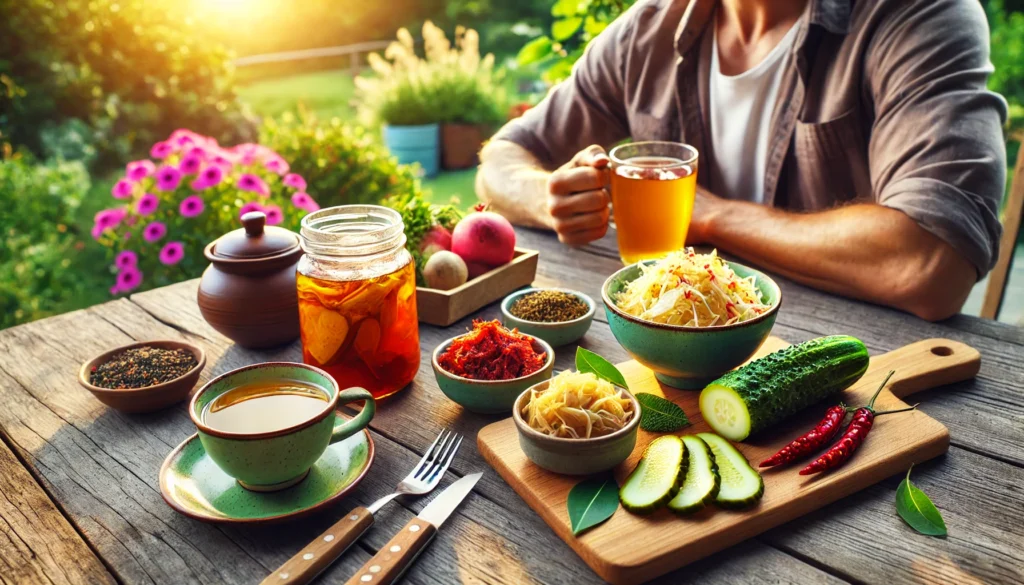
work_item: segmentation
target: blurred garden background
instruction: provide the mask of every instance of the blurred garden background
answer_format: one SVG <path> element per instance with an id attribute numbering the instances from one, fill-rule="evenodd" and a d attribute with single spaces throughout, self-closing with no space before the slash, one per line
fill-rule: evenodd
<path id="1" fill-rule="evenodd" d="M 415 240 L 437 219 L 475 204 L 473 152 L 501 124 L 541 99 L 550 86 L 567 76 L 586 44 L 634 0 L 400 0 L 355 5 L 327 0 L 0 0 L 0 328 L 96 304 L 122 295 L 198 276 L 206 265 L 203 246 L 237 225 L 240 211 L 265 210 L 269 222 L 294 229 L 308 210 L 341 203 L 380 202 L 400 209 Z M 1008 167 L 1016 158 L 1024 121 L 1024 0 L 983 1 L 992 30 L 993 89 L 1003 94 L 1010 104 Z M 400 164 L 398 138 L 389 135 L 390 151 L 381 128 L 415 127 L 439 123 L 439 138 L 472 145 L 468 154 L 446 149 L 435 174 L 429 164 Z M 1011 274 L 1011 287 L 1024 287 L 1024 251 Z M 1001 318 L 1015 322 L 1024 316 L 1024 307 L 1008 307 Z M 964 312 L 977 312 L 981 297 L 973 295 Z"/>

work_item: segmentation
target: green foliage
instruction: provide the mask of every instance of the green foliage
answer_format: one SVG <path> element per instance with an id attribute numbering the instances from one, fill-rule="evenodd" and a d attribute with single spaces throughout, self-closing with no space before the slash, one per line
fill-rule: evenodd
<path id="1" fill-rule="evenodd" d="M 550 83 L 556 83 L 565 79 L 570 75 L 573 64 L 582 56 L 587 44 L 630 6 L 636 0 L 556 0 L 551 9 L 551 13 L 555 18 L 550 28 L 550 35 L 540 36 L 527 43 L 520 51 L 517 58 L 518 63 L 523 66 L 534 66 L 541 70 L 544 80 Z"/>
<path id="2" fill-rule="evenodd" d="M 421 243 L 428 232 L 436 226 L 440 226 L 450 232 L 461 219 L 464 214 L 452 204 L 438 204 L 432 203 L 426 199 L 424 194 L 419 192 L 408 192 L 383 199 L 382 204 L 398 211 L 401 215 L 405 227 L 404 231 L 407 238 L 407 248 L 412 256 L 416 265 L 416 276 L 418 284 L 423 284 L 422 271 L 425 261 L 420 249 Z"/>
<path id="3" fill-rule="evenodd" d="M 364 120 L 372 124 L 407 125 L 453 122 L 494 126 L 503 121 L 507 101 L 500 71 L 495 69 L 493 55 L 480 56 L 477 31 L 458 27 L 452 44 L 441 29 L 427 21 L 422 29 L 425 58 L 417 54 L 414 40 L 407 29 L 400 29 L 394 42 L 385 50 L 385 57 L 375 54 L 369 55 L 368 60 L 374 74 L 356 77 L 356 96 Z"/>
<path id="4" fill-rule="evenodd" d="M 80 249 L 79 238 L 74 226 L 74 215 L 91 184 L 82 163 L 69 162 L 35 165 L 31 156 L 18 156 L 0 162 L 0 240 L 3 244 L 0 248 L 0 329 L 65 311 L 87 294 L 86 285 L 74 271 L 74 263 Z"/>
<path id="5" fill-rule="evenodd" d="M 233 72 L 228 53 L 222 47 L 200 41 L 196 34 L 196 23 L 185 17 L 174 4 L 139 0 L 0 0 L 0 96 L 0 130 L 13 145 L 22 145 L 39 155 L 59 153 L 110 165 L 121 161 L 180 126 L 192 126 L 225 141 L 249 138 L 254 132 L 233 92 Z"/>
<path id="6" fill-rule="evenodd" d="M 1003 95 L 1011 104 L 1024 105 L 1024 12 L 1006 12 L 1003 0 L 989 0 L 986 7 L 991 33 L 991 57 L 995 70 L 989 80 L 989 88 Z"/>
<path id="7" fill-rule="evenodd" d="M 421 189 L 412 167 L 400 165 L 367 129 L 342 122 L 336 117 L 323 124 L 312 114 L 301 110 L 298 115 L 287 113 L 277 119 L 266 119 L 261 129 L 261 142 L 292 163 L 291 170 L 305 178 L 308 192 L 323 206 L 362 203 L 377 203 L 389 196 L 411 196 L 421 194 Z"/>

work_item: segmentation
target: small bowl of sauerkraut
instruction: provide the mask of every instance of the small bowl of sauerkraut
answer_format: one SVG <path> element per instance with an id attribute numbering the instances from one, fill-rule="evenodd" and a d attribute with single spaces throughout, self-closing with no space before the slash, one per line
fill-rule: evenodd
<path id="1" fill-rule="evenodd" d="M 749 359 L 771 332 L 781 300 L 781 292 L 776 283 L 761 272 L 738 263 L 724 260 L 714 252 L 704 255 L 689 248 L 668 254 L 663 259 L 642 262 L 625 267 L 609 277 L 602 286 L 602 296 L 610 328 L 618 341 L 633 358 L 653 370 L 662 383 L 676 388 L 698 389 Z"/>
<path id="2" fill-rule="evenodd" d="M 610 469 L 627 459 L 635 446 L 641 406 L 630 393 L 591 373 L 564 371 L 552 378 L 524 390 L 515 403 L 512 416 L 519 432 L 520 446 L 529 459 L 541 467 L 557 473 L 572 475 L 585 475 Z"/>

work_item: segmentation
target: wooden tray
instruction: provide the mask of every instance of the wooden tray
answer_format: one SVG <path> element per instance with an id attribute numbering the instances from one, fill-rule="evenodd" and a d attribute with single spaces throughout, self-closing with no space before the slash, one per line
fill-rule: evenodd
<path id="1" fill-rule="evenodd" d="M 913 463 L 938 456 L 948 450 L 949 432 L 943 425 L 918 410 L 879 418 L 861 450 L 843 467 L 825 476 L 798 476 L 799 466 L 762 471 L 766 492 L 759 505 L 747 511 L 725 511 L 712 506 L 691 517 L 682 519 L 663 509 L 647 517 L 631 514 L 620 508 L 609 521 L 576 538 L 571 533 L 566 507 L 567 493 L 580 479 L 551 473 L 531 464 L 519 447 L 517 432 L 511 418 L 489 425 L 478 433 L 478 447 L 485 458 L 537 513 L 568 543 L 599 576 L 617 585 L 639 583 L 678 568 L 796 518 L 905 470 Z M 929 339 L 872 358 L 867 374 L 840 397 L 848 405 L 864 405 L 890 369 L 896 371 L 888 390 L 884 390 L 875 403 L 880 411 L 905 406 L 901 399 L 909 394 L 974 377 L 980 366 L 980 353 L 965 344 L 945 339 Z M 698 392 L 676 390 L 659 385 L 651 371 L 632 360 L 619 366 L 633 391 L 663 395 L 681 406 L 693 424 L 677 434 L 689 434 L 710 430 L 699 415 Z M 818 422 L 826 406 L 811 407 L 772 433 L 737 445 L 753 466 Z M 636 464 L 646 445 L 657 435 L 640 430 L 637 445 L 630 458 L 614 471 L 620 485 Z M 771 336 L 757 352 L 758 357 L 790 344 Z"/>
<path id="2" fill-rule="evenodd" d="M 536 274 L 539 252 L 516 247 L 513 261 L 470 280 L 456 288 L 446 291 L 421 287 L 417 288 L 418 321 L 439 326 L 448 326 L 482 307 L 503 297 L 513 291 L 532 283 Z"/>

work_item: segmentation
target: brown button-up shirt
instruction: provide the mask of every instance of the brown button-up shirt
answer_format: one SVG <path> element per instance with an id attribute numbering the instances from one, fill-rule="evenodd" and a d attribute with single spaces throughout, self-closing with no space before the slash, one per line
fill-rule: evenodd
<path id="1" fill-rule="evenodd" d="M 790 54 L 773 113 L 764 188 L 766 204 L 797 210 L 821 210 L 854 201 L 871 201 L 900 210 L 960 252 L 984 275 L 996 261 L 1000 231 L 998 209 L 1006 181 L 1006 157 L 1002 128 L 1006 115 L 1005 100 L 985 88 L 991 71 L 987 22 L 978 0 L 809 0 Z M 591 143 L 608 147 L 625 139 L 683 141 L 699 149 L 698 181 L 707 188 L 709 165 L 729 165 L 732 161 L 716 159 L 710 138 L 708 85 L 715 0 L 641 0 L 592 42 L 568 80 L 556 86 L 539 105 L 505 126 L 494 138 L 513 141 L 527 148 L 549 168 L 558 167 Z"/>

